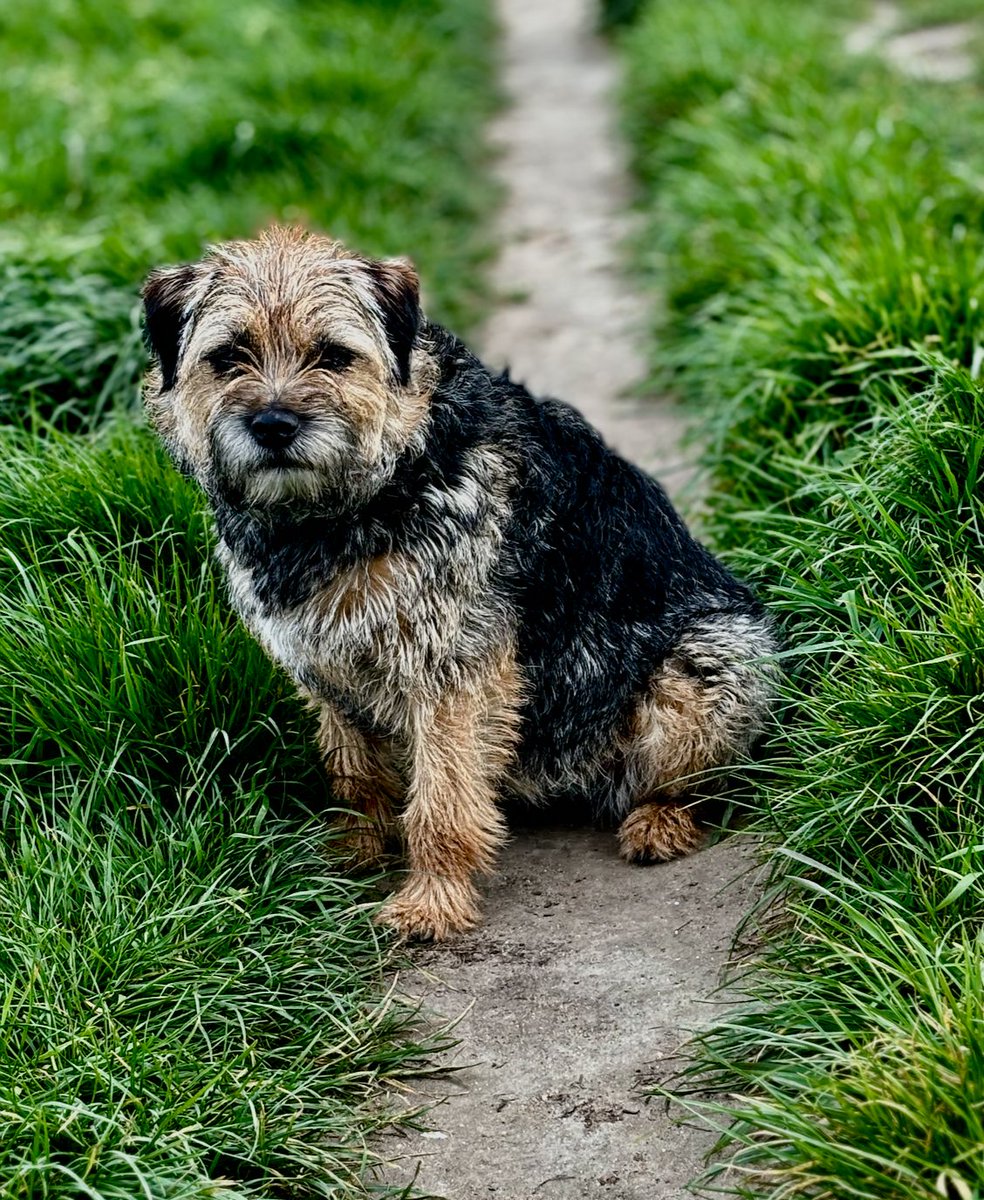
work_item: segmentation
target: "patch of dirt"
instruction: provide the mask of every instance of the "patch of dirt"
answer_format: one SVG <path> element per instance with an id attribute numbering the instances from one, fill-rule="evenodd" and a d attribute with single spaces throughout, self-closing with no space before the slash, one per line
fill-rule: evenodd
<path id="1" fill-rule="evenodd" d="M 611 832 L 544 828 L 518 829 L 486 894 L 485 925 L 470 935 L 415 953 L 416 972 L 399 982 L 401 992 L 421 1001 L 437 1022 L 454 1022 L 460 1045 L 448 1062 L 457 1069 L 443 1079 L 427 1079 L 404 1099 L 409 1107 L 437 1100 L 425 1121 L 432 1129 L 388 1140 L 381 1153 L 400 1159 L 386 1176 L 389 1182 L 416 1181 L 423 1193 L 457 1200 L 534 1200 L 545 1195 L 566 1200 L 680 1200 L 714 1138 L 691 1125 L 681 1127 L 671 1121 L 662 1102 L 646 1097 L 645 1087 L 668 1080 L 681 1066 L 679 1052 L 688 1028 L 700 1027 L 721 1011 L 722 1000 L 714 997 L 736 924 L 750 906 L 755 884 L 752 849 L 735 836 L 687 859 L 652 868 L 629 867 L 617 857 Z"/>
<path id="2" fill-rule="evenodd" d="M 509 366 L 512 375 L 538 393 L 558 396 L 577 406 L 617 449 L 653 471 L 673 490 L 689 478 L 690 468 L 679 444 L 685 424 L 672 402 L 634 401 L 626 394 L 646 376 L 642 344 L 647 319 L 645 305 L 620 269 L 629 231 L 629 197 L 624 148 L 619 136 L 612 98 L 618 75 L 609 50 L 592 32 L 598 9 L 594 0 L 499 0 L 497 7 L 504 33 L 504 84 L 512 102 L 493 128 L 493 142 L 500 151 L 499 172 L 509 192 L 500 220 L 500 251 L 491 282 L 502 301 L 486 323 L 481 349 L 490 365 Z"/>
<path id="3" fill-rule="evenodd" d="M 515 830 L 495 878 L 485 886 L 484 924 L 472 934 L 414 952 L 415 971 L 398 985 L 439 1022 L 452 1022 L 461 1044 L 448 1065 L 457 1068 L 442 1080 L 430 1079 L 405 1098 L 408 1107 L 439 1100 L 426 1119 L 432 1128 L 390 1140 L 380 1151 L 395 1158 L 386 1180 L 455 1200 L 681 1200 L 714 1137 L 670 1121 L 663 1104 L 645 1097 L 644 1085 L 676 1071 L 686 1031 L 713 1019 L 712 1000 L 738 922 L 750 905 L 752 854 L 736 837 L 684 860 L 652 868 L 629 867 L 617 857 L 614 833 L 543 825 Z M 487 323 L 482 349 L 489 363 L 504 366 L 533 389 L 574 402 L 619 450 L 652 470 L 676 493 L 691 472 L 680 446 L 682 415 L 667 401 L 632 402 L 625 396 L 646 374 L 640 347 L 645 308 L 620 269 L 629 190 L 612 101 L 616 65 L 594 33 L 595 0 L 499 0 L 504 37 L 504 84 L 513 102 L 494 131 L 509 197 L 500 220 L 501 253 L 493 282 L 502 301 Z"/>
<path id="4" fill-rule="evenodd" d="M 938 82 L 955 82 L 972 78 L 976 70 L 975 59 L 968 48 L 976 31 L 970 22 L 930 27 L 892 37 L 884 45 L 882 51 L 885 58 L 900 71 L 914 78 Z"/>
<path id="5" fill-rule="evenodd" d="M 896 4 L 879 0 L 871 6 L 871 10 L 867 18 L 849 29 L 845 37 L 845 50 L 850 54 L 865 54 L 876 50 L 885 39 L 896 31 L 901 20 L 901 14 Z"/>

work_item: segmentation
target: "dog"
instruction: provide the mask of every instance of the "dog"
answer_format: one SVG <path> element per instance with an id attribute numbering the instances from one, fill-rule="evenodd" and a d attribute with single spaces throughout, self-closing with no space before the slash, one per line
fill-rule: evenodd
<path id="1" fill-rule="evenodd" d="M 177 466 L 197 480 L 211 504 L 232 605 L 318 713 L 318 740 L 340 809 L 343 841 L 359 864 L 380 864 L 388 835 L 400 828 L 409 872 L 379 916 L 406 938 L 439 939 L 474 926 L 479 914 L 476 877 L 491 870 L 506 833 L 501 801 L 508 796 L 539 804 L 585 797 L 598 817 L 617 821 L 621 855 L 632 863 L 662 861 L 698 849 L 703 836 L 694 796 L 702 778 L 746 755 L 764 726 L 773 692 L 775 637 L 763 606 L 687 530 L 658 483 L 609 449 L 578 412 L 487 369 L 458 338 L 421 314 L 417 273 L 407 259 L 372 260 L 323 235 L 277 226 L 257 238 L 214 245 L 198 263 L 154 270 L 143 289 L 146 334 L 154 362 L 145 381 L 145 409 Z"/>

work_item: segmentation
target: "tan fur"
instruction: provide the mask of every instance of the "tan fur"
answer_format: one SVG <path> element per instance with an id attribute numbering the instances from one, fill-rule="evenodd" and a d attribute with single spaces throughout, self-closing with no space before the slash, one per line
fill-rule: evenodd
<path id="1" fill-rule="evenodd" d="M 321 702 L 317 741 L 332 783 L 333 794 L 339 807 L 344 810 L 337 820 L 341 843 L 359 866 L 374 867 L 383 862 L 386 837 L 393 823 L 395 807 L 403 796 L 403 783 L 391 759 L 388 747 L 379 739 L 368 737 L 353 728 L 333 706 Z"/>
<path id="2" fill-rule="evenodd" d="M 717 701 L 714 689 L 709 689 L 684 674 L 671 658 L 654 682 L 652 694 L 640 704 L 632 718 L 629 738 L 624 750 L 637 795 L 660 793 L 668 797 L 682 794 L 691 788 L 701 771 L 720 762 L 722 749 L 719 727 L 714 719 Z"/>
<path id="3" fill-rule="evenodd" d="M 635 808 L 621 824 L 618 835 L 621 856 L 628 861 L 642 863 L 668 861 L 673 858 L 691 853 L 699 848 L 704 839 L 692 806 L 670 801 L 661 803 L 648 803 Z"/>
<path id="4" fill-rule="evenodd" d="M 476 873 L 490 872 L 507 832 L 497 805 L 497 784 L 515 749 L 521 700 L 520 677 L 511 648 L 487 664 L 484 670 L 433 704 L 421 706 L 414 714 L 407 803 L 402 819 L 410 873 L 402 887 L 381 913 L 381 919 L 408 937 L 439 939 L 474 926 L 478 918 L 478 896 L 473 880 Z"/>
<path id="5" fill-rule="evenodd" d="M 218 410 L 245 416 L 260 410 L 273 396 L 299 414 L 316 421 L 331 407 L 344 418 L 347 431 L 355 431 L 357 455 L 367 466 L 403 450 L 426 415 L 428 397 L 434 385 L 434 367 L 423 350 L 415 355 L 410 386 L 396 389 L 390 386 L 393 359 L 380 323 L 368 261 L 332 239 L 291 227 L 272 227 L 254 241 L 228 242 L 212 248 L 208 256 L 192 268 L 196 275 L 188 293 L 188 308 L 200 312 L 181 346 L 182 361 L 192 364 L 181 379 L 181 405 L 174 405 L 171 392 L 161 391 L 159 370 L 149 371 L 144 398 L 150 419 L 168 443 L 179 448 L 197 474 L 204 468 L 203 452 Z M 262 362 L 219 389 L 203 356 L 234 334 L 245 331 L 263 351 Z M 318 340 L 327 336 L 359 354 L 342 381 L 310 364 L 309 353 Z M 410 264 L 400 259 L 374 265 L 385 277 L 417 279 Z M 182 268 L 170 268 L 151 276 L 159 287 Z"/>
<path id="6" fill-rule="evenodd" d="M 405 560 L 398 553 L 374 558 L 363 564 L 358 564 L 341 573 L 313 599 L 312 604 L 326 620 L 339 622 L 354 621 L 370 607 L 388 608 L 397 592 L 397 578 L 409 569 Z M 401 615 L 398 605 L 394 605 L 398 620 Z"/>
<path id="7" fill-rule="evenodd" d="M 703 784 L 707 772 L 727 766 L 745 754 L 761 731 L 776 672 L 768 633 L 740 615 L 707 619 L 693 628 L 670 655 L 652 681 L 649 693 L 633 713 L 627 733 L 618 748 L 624 760 L 629 804 L 636 806 L 620 826 L 619 837 L 623 856 L 632 861 L 659 861 L 696 850 L 701 840 L 697 806 L 693 800 L 686 806 L 673 801 Z"/>

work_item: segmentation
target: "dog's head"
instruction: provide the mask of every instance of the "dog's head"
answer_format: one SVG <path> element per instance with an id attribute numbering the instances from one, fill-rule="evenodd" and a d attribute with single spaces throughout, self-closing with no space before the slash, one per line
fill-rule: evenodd
<path id="1" fill-rule="evenodd" d="M 372 494 L 385 480 L 426 416 L 430 359 L 417 345 L 421 321 L 418 276 L 405 259 L 374 261 L 353 253 L 331 238 L 275 226 L 256 240 L 215 245 L 199 263 L 153 271 L 143 289 L 147 337 L 156 361 L 145 382 L 147 412 L 179 467 L 197 478 L 206 491 L 256 506 L 305 502 L 343 508 Z"/>

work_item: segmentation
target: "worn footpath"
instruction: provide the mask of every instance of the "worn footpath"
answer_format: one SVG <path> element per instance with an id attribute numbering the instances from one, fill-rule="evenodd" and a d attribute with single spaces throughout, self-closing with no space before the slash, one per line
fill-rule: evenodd
<path id="1" fill-rule="evenodd" d="M 549 826 L 515 830 L 495 879 L 486 886 L 485 924 L 473 934 L 414 952 L 415 972 L 397 982 L 404 993 L 421 1000 L 432 1020 L 454 1020 L 459 1046 L 448 1062 L 459 1069 L 407 1096 L 407 1103 L 443 1099 L 428 1115 L 429 1129 L 387 1142 L 381 1152 L 397 1158 L 387 1175 L 392 1182 L 415 1179 L 418 1192 L 460 1200 L 668 1200 L 681 1196 L 713 1140 L 707 1132 L 674 1124 L 659 1101 L 646 1101 L 645 1087 L 672 1074 L 687 1029 L 709 1022 L 736 925 L 750 903 L 752 856 L 736 837 L 666 866 L 633 869 L 618 859 L 613 833 Z M 672 493 L 687 474 L 680 417 L 669 402 L 632 401 L 625 394 L 642 379 L 641 304 L 621 269 L 628 189 L 613 108 L 614 63 L 593 31 L 596 9 L 591 0 L 500 0 L 508 106 L 494 131 L 507 198 L 500 220 L 501 252 L 493 279 L 500 303 L 485 327 L 481 348 L 490 364 L 503 365 L 535 391 L 557 395 L 577 405 L 617 449 L 658 474 Z"/>

